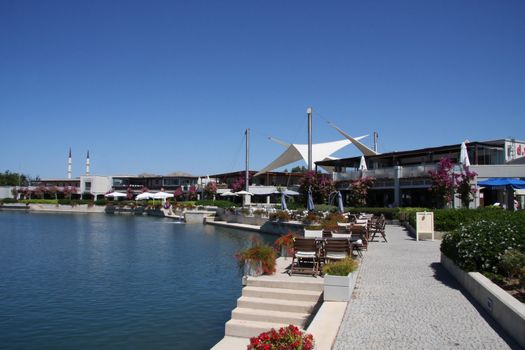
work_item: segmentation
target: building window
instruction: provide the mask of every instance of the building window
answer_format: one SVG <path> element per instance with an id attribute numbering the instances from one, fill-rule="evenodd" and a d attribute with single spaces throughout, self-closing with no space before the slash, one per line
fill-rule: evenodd
<path id="1" fill-rule="evenodd" d="M 91 182 L 85 182 L 85 191 L 91 191 Z"/>

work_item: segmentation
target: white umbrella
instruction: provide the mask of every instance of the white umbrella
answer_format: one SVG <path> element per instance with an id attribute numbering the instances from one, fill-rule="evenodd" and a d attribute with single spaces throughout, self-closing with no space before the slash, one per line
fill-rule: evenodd
<path id="1" fill-rule="evenodd" d="M 247 191 L 243 190 L 235 193 L 237 195 L 248 195 L 252 196 L 254 194 Z"/>
<path id="2" fill-rule="evenodd" d="M 361 156 L 359 168 L 359 170 L 367 170 L 367 166 L 366 164 L 365 157 L 363 156 Z"/>
<path id="3" fill-rule="evenodd" d="M 470 165 L 469 156 L 468 158 L 468 153 L 466 145 L 466 141 L 464 141 L 463 143 L 462 141 L 461 147 L 459 160 L 461 164 L 463 164 L 464 167 L 469 167 Z"/>
<path id="4" fill-rule="evenodd" d="M 118 192 L 114 191 L 116 192 L 110 192 L 112 193 L 105 194 L 105 197 L 119 198 L 120 197 L 127 197 L 127 194 L 122 193 Z"/>
<path id="5" fill-rule="evenodd" d="M 287 189 L 287 191 L 286 189 L 283 193 L 288 196 L 292 196 L 299 195 L 299 192 Z"/>
<path id="6" fill-rule="evenodd" d="M 228 192 L 225 192 L 219 195 L 222 196 L 237 196 L 237 194 L 230 191 L 226 191 Z"/>
<path id="7" fill-rule="evenodd" d="M 148 192 L 144 192 L 136 196 L 135 200 L 140 200 L 153 198 L 153 195 L 155 194 Z"/>
<path id="8" fill-rule="evenodd" d="M 154 199 L 162 199 L 173 198 L 174 196 L 174 194 L 169 193 L 161 191 L 160 192 L 154 193 L 152 197 Z"/>

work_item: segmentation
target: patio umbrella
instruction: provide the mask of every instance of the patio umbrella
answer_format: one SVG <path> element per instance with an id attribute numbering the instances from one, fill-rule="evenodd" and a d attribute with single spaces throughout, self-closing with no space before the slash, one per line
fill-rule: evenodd
<path id="1" fill-rule="evenodd" d="M 315 209 L 313 201 L 312 192 L 310 187 L 308 191 L 307 202 L 307 210 L 309 211 L 313 211 Z"/>
<path id="2" fill-rule="evenodd" d="M 361 156 L 359 168 L 359 170 L 367 170 L 367 168 L 366 161 L 364 156 Z"/>
<path id="3" fill-rule="evenodd" d="M 286 202 L 286 197 L 284 193 L 284 191 L 281 195 L 281 209 L 284 210 L 288 210 Z"/>
<path id="4" fill-rule="evenodd" d="M 248 195 L 252 196 L 254 194 L 244 190 L 241 191 L 235 192 L 236 195 Z"/>
<path id="5" fill-rule="evenodd" d="M 103 195 L 106 197 L 117 198 L 122 197 L 120 198 L 124 197 L 127 197 L 127 194 L 119 192 L 115 192 L 117 191 L 113 192 Z"/>
<path id="6" fill-rule="evenodd" d="M 340 191 L 338 191 L 337 194 L 337 204 L 339 213 L 343 214 L 344 212 L 343 202 L 342 199 L 342 195 Z"/>
<path id="7" fill-rule="evenodd" d="M 237 194 L 230 191 L 226 191 L 228 192 L 225 192 L 219 195 L 224 197 L 227 196 L 237 196 Z"/>
<path id="8" fill-rule="evenodd" d="M 283 192 L 283 193 L 288 196 L 292 196 L 299 195 L 299 192 L 291 190 L 288 190 L 288 189 Z"/>
<path id="9" fill-rule="evenodd" d="M 141 200 L 153 198 L 153 196 L 154 194 L 150 192 L 144 192 L 136 196 L 135 200 Z"/>
<path id="10" fill-rule="evenodd" d="M 469 167 L 470 165 L 467 148 L 466 145 L 466 141 L 462 142 L 461 147 L 459 160 L 461 164 L 463 164 L 464 167 Z"/>
<path id="11" fill-rule="evenodd" d="M 155 199 L 162 199 L 164 200 L 168 198 L 173 198 L 174 196 L 173 194 L 161 191 L 152 195 L 152 198 Z"/>

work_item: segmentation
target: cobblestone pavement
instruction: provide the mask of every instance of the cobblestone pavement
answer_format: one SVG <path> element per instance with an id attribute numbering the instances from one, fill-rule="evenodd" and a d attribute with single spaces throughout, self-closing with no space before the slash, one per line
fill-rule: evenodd
<path id="1" fill-rule="evenodd" d="M 515 343 L 510 345 L 496 332 L 489 322 L 496 328 L 492 321 L 484 318 L 484 312 L 462 292 L 459 285 L 454 279 L 440 264 L 439 241 L 416 241 L 400 226 L 387 225 L 387 244 L 377 239 L 370 243 L 362 264 L 354 295 L 347 309 L 333 348 L 337 350 L 348 349 L 475 349 L 506 349 L 515 348 Z"/>

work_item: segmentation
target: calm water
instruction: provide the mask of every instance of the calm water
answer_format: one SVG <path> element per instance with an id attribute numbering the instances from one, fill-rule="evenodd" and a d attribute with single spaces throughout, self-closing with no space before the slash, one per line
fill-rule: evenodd
<path id="1" fill-rule="evenodd" d="M 167 219 L 140 217 L 70 214 L 36 214 L 0 212 L 0 348 L 14 349 L 208 349 L 224 336 L 224 324 L 229 318 L 241 291 L 240 275 L 233 255 L 237 250 L 250 244 L 251 237 L 257 236 L 266 241 L 272 241 L 275 237 L 209 226 L 177 224 Z"/>

